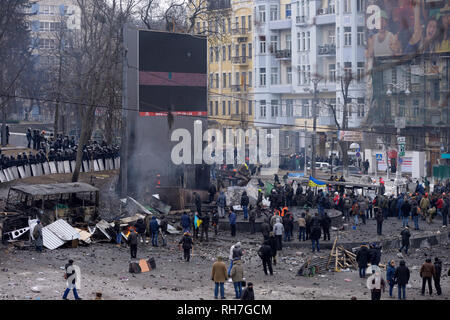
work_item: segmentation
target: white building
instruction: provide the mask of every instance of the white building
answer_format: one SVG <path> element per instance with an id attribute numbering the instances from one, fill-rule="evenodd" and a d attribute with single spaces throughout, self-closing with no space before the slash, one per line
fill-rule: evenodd
<path id="1" fill-rule="evenodd" d="M 325 155 L 326 140 L 330 140 L 331 133 L 324 133 L 336 125 L 329 105 L 337 105 L 338 114 L 342 107 L 343 101 L 339 76 L 345 72 L 351 72 L 355 79 L 351 83 L 348 96 L 352 98 L 349 113 L 349 127 L 359 127 L 366 113 L 365 104 L 364 64 L 365 60 L 364 17 L 365 5 L 364 0 L 254 0 L 255 27 L 254 34 L 254 71 L 255 77 L 254 94 L 256 102 L 255 118 L 256 126 L 279 128 L 289 131 L 301 131 L 306 122 L 307 130 L 312 132 L 314 104 L 314 80 L 320 79 L 317 86 L 317 129 L 319 133 L 315 143 L 319 146 L 317 154 Z M 302 136 L 297 134 L 290 139 Z M 342 122 L 342 114 L 338 119 Z"/>

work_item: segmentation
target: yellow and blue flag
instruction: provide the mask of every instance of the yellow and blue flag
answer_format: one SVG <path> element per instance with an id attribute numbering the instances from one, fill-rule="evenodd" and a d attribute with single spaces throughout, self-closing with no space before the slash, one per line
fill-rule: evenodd
<path id="1" fill-rule="evenodd" d="M 203 220 L 199 219 L 197 215 L 196 215 L 194 219 L 194 224 L 195 228 L 199 228 L 200 224 L 201 226 L 202 221 Z"/>
<path id="2" fill-rule="evenodd" d="M 308 184 L 311 187 L 326 187 L 326 183 L 322 181 L 316 179 L 310 176 Z"/>

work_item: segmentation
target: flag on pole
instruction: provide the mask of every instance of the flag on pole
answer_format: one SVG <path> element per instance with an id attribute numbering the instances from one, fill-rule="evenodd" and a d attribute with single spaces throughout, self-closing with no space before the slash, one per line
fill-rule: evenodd
<path id="1" fill-rule="evenodd" d="M 308 184 L 311 187 L 326 187 L 326 183 L 322 181 L 316 179 L 310 176 Z"/>

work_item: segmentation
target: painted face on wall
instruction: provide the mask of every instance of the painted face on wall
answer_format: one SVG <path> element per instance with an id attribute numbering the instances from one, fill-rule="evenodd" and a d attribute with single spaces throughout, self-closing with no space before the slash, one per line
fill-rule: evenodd
<path id="1" fill-rule="evenodd" d="M 435 37 L 437 33 L 437 21 L 435 20 L 430 20 L 427 25 L 426 32 L 426 37 L 427 39 L 431 39 Z"/>

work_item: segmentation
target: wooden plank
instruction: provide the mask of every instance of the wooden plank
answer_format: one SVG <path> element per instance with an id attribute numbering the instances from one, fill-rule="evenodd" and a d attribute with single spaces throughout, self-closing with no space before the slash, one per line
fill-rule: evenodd
<path id="1" fill-rule="evenodd" d="M 326 266 L 328 270 L 329 264 L 331 262 L 332 256 L 333 251 L 334 253 L 334 249 L 336 245 L 336 243 L 338 238 L 336 237 L 334 242 L 333 245 L 331 252 L 330 250 L 330 255 Z"/>

